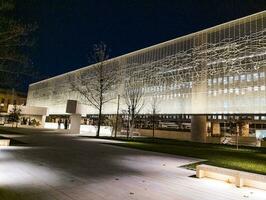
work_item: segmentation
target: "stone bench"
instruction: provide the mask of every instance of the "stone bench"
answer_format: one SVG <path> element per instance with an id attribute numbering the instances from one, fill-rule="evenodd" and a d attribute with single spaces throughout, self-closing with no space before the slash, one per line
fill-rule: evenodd
<path id="1" fill-rule="evenodd" d="M 9 146 L 10 144 L 10 139 L 0 139 L 0 146 Z"/>
<path id="2" fill-rule="evenodd" d="M 229 169 L 218 167 L 202 164 L 203 165 L 198 165 L 196 168 L 196 176 L 199 178 L 207 177 L 228 182 L 229 183 L 234 183 L 237 187 L 241 187 L 246 186 L 266 190 L 266 176 L 258 174 L 240 171 L 238 170 Z"/>

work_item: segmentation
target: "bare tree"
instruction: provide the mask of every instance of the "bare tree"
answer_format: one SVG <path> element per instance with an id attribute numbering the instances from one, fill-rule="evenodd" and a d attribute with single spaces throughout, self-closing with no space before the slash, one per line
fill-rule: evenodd
<path id="1" fill-rule="evenodd" d="M 16 6 L 15 1 L 11 0 L 0 1 L 0 49 L 0 86 L 5 87 L 9 86 L 10 84 L 20 86 L 16 85 L 27 79 L 32 79 L 36 74 L 31 62 L 26 52 L 29 52 L 30 48 L 33 46 L 34 42 L 32 35 L 33 31 L 38 27 L 35 25 L 22 23 L 21 20 L 13 16 L 14 11 Z"/>
<path id="2" fill-rule="evenodd" d="M 124 96 L 125 102 L 128 108 L 129 119 L 128 120 L 130 121 L 129 125 L 130 129 L 128 134 L 127 135 L 128 138 L 130 133 L 132 137 L 135 126 L 135 121 L 136 115 L 140 113 L 140 112 L 144 106 L 144 90 L 142 84 L 135 80 L 134 77 L 129 78 L 131 79 L 125 81 L 124 92 Z"/>
<path id="3" fill-rule="evenodd" d="M 152 96 L 151 102 L 150 105 L 151 109 L 152 123 L 153 137 L 154 139 L 155 133 L 155 124 L 157 120 L 157 115 L 159 112 L 159 102 L 157 96 L 153 95 L 155 96 Z"/>
<path id="4" fill-rule="evenodd" d="M 104 63 L 108 58 L 108 51 L 107 46 L 103 43 L 97 44 L 99 45 L 94 45 L 93 52 L 91 57 L 95 63 L 89 70 L 91 71 L 85 75 L 81 73 L 78 77 L 77 75 L 75 82 L 71 82 L 72 89 L 80 94 L 84 98 L 87 103 L 93 107 L 98 110 L 98 118 L 96 138 L 100 136 L 100 127 L 102 123 L 102 117 L 103 105 L 110 101 L 110 100 L 114 99 L 114 95 L 110 95 L 110 92 L 114 91 L 114 87 L 116 86 L 117 82 L 117 66 L 110 66 Z M 87 74 L 90 74 L 90 77 L 86 77 Z"/>

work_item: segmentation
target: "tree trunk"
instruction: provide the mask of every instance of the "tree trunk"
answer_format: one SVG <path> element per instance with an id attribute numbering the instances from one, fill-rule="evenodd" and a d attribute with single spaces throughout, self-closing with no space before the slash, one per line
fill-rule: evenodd
<path id="1" fill-rule="evenodd" d="M 153 113 L 153 139 L 155 135 L 155 118 L 154 120 L 155 117 Z"/>
<path id="2" fill-rule="evenodd" d="M 96 137 L 98 138 L 100 135 L 100 128 L 101 124 L 102 112 L 102 105 L 100 105 L 99 113 L 98 122 L 97 130 Z"/>
<path id="3" fill-rule="evenodd" d="M 130 136 L 133 137 L 133 135 L 135 124 L 135 111 L 133 107 L 132 112 L 132 116 L 131 114 L 132 117 L 131 122 L 130 126 L 131 124 L 130 129 Z"/>

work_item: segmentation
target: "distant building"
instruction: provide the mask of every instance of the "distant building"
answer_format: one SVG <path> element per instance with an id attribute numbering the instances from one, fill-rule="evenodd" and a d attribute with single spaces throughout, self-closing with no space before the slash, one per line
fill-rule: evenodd
<path id="1" fill-rule="evenodd" d="M 10 105 L 26 105 L 27 95 L 26 93 L 20 92 L 10 89 L 0 89 L 0 113 L 7 113 L 9 104 Z"/>

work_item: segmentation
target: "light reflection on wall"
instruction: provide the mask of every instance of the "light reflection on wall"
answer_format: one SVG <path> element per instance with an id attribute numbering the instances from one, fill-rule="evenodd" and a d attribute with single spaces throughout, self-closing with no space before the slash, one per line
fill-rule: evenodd
<path id="1" fill-rule="evenodd" d="M 134 78 L 135 82 L 142 83 L 137 85 L 145 92 L 146 106 L 142 111 L 144 113 L 148 112 L 151 96 L 155 96 L 161 101 L 159 109 L 161 113 L 191 114 L 206 113 L 266 113 L 266 11 L 249 16 L 182 37 L 112 59 L 108 60 L 105 64 L 117 71 L 121 80 L 122 84 L 116 86 L 109 94 L 115 99 L 104 107 L 104 113 L 116 113 L 116 98 L 118 93 L 122 94 L 124 82 L 129 76 Z M 67 99 L 76 99 L 82 101 L 84 100 L 78 94 L 70 90 L 69 76 L 73 82 L 77 76 L 81 76 L 89 81 L 93 81 L 93 66 L 89 66 L 81 69 L 30 85 L 27 104 L 33 106 L 48 106 L 50 114 L 60 114 L 64 113 Z M 89 107 L 84 113 L 92 114 L 96 112 L 93 108 Z M 120 107 L 126 109 L 125 104 Z"/>

